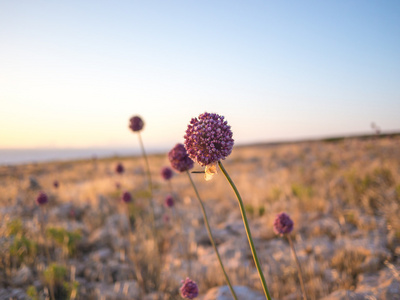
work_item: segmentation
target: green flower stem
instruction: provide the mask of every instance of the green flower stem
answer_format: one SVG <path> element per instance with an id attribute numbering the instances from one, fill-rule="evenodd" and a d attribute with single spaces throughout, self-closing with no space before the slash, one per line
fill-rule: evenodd
<path id="1" fill-rule="evenodd" d="M 235 300 L 237 300 L 237 297 L 235 292 L 231 284 L 228 276 L 223 265 L 222 261 L 217 248 L 214 240 L 212 234 L 209 224 L 204 205 L 202 201 L 195 185 L 189 172 L 188 170 L 187 172 L 188 176 L 193 187 L 200 204 L 205 223 L 208 234 L 212 245 L 214 249 L 223 272 L 224 276 L 232 294 Z"/>
<path id="2" fill-rule="evenodd" d="M 301 267 L 300 263 L 296 254 L 296 252 L 291 238 L 289 234 L 288 233 L 287 237 L 296 263 L 298 271 L 298 275 L 301 287 L 303 298 L 305 300 L 307 300 L 307 296 L 304 284 Z"/>
<path id="3" fill-rule="evenodd" d="M 130 219 L 130 215 L 129 208 L 127 208 L 126 211 L 126 215 L 128 223 L 128 227 L 125 233 L 126 234 L 126 238 L 128 243 L 125 249 L 125 261 L 128 261 L 128 259 L 131 259 L 134 265 L 134 269 L 137 281 L 138 281 L 140 289 L 139 288 L 140 297 L 144 291 L 145 287 L 145 283 L 143 277 L 141 273 L 140 266 L 135 254 L 136 253 L 132 253 L 130 256 L 129 250 L 133 250 L 133 252 L 135 252 L 135 248 L 133 245 L 131 233 Z"/>
<path id="4" fill-rule="evenodd" d="M 49 250 L 48 245 L 46 242 L 45 222 L 45 214 L 42 209 L 42 207 L 41 206 L 40 213 L 40 219 L 41 217 L 40 224 L 41 230 L 42 232 L 44 245 L 46 257 L 47 259 L 47 267 L 50 267 L 51 263 L 51 259 Z M 55 300 L 54 288 L 53 283 L 55 282 L 49 282 L 49 284 L 50 296 L 51 300 Z"/>
<path id="5" fill-rule="evenodd" d="M 242 217 L 248 240 L 251 250 L 256 267 L 259 274 L 260 280 L 262 284 L 265 295 L 266 296 L 268 300 L 272 299 L 269 293 L 266 282 L 261 267 L 255 248 L 248 223 L 244 206 L 242 199 L 234 183 L 225 169 L 220 161 L 218 161 L 218 164 L 235 193 L 237 197 Z"/>
<path id="6" fill-rule="evenodd" d="M 173 193 L 173 190 L 171 180 L 170 178 L 168 181 L 169 190 L 172 196 Z"/>
<path id="7" fill-rule="evenodd" d="M 153 201 L 153 190 L 151 174 L 150 167 L 148 160 L 148 159 L 144 146 L 141 136 L 140 132 L 138 132 L 138 135 L 141 148 L 143 156 L 144 157 L 147 169 L 147 174 L 149 186 L 150 194 L 150 200 L 151 214 L 153 229 L 155 235 L 156 233 L 155 218 L 155 211 Z M 155 236 L 156 239 L 156 234 Z"/>
<path id="8" fill-rule="evenodd" d="M 186 246 L 186 255 L 188 262 L 188 268 L 187 272 L 190 278 L 191 274 L 191 263 L 190 246 L 189 239 L 184 237 L 182 234 L 181 238 L 181 242 L 179 244 L 178 242 L 179 249 L 182 253 L 182 248 Z M 179 215 L 176 211 L 175 204 L 171 208 L 173 219 L 176 220 L 177 228 L 179 231 L 182 227 L 183 229 L 182 221 Z M 173 194 L 174 196 L 174 190 L 170 179 L 167 180 L 168 184 L 171 197 Z"/>

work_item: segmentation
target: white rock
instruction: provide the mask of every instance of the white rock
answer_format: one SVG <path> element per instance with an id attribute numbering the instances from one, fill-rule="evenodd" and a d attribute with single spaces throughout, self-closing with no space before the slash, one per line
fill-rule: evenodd
<path id="1" fill-rule="evenodd" d="M 113 300 L 137 299 L 140 299 L 140 292 L 139 287 L 137 282 L 133 280 L 129 281 L 125 281 L 117 282 L 114 284 L 99 284 L 95 289 L 96 299 Z"/>
<path id="2" fill-rule="evenodd" d="M 126 215 L 116 214 L 112 214 L 107 218 L 105 226 L 107 228 L 115 228 L 118 230 L 122 230 L 123 233 L 125 233 L 129 230 L 130 230 L 127 216 Z"/>
<path id="3" fill-rule="evenodd" d="M 103 262 L 107 260 L 111 257 L 112 253 L 112 251 L 108 248 L 102 248 L 92 253 L 91 254 L 90 256 L 92 260 L 97 261 L 103 261 Z"/>
<path id="4" fill-rule="evenodd" d="M 13 278 L 13 284 L 15 284 L 17 286 L 22 286 L 28 284 L 33 280 L 33 276 L 32 272 L 29 267 L 25 266 L 22 266 L 16 273 Z"/>
<path id="5" fill-rule="evenodd" d="M 118 247 L 120 245 L 119 238 L 120 240 L 119 235 L 116 229 L 112 228 L 103 227 L 97 229 L 89 236 L 88 241 L 89 245 L 95 248 L 109 247 L 110 248 L 114 249 L 114 247 Z"/>
<path id="6" fill-rule="evenodd" d="M 228 286 L 223 286 L 221 287 L 217 287 L 210 289 L 207 293 L 202 299 L 203 300 L 229 300 L 234 299 Z M 238 298 L 238 300 L 265 300 L 265 295 L 259 292 L 255 291 L 252 290 L 247 287 L 243 286 L 235 286 L 233 287 Z"/>
<path id="7" fill-rule="evenodd" d="M 338 290 L 323 298 L 320 300 L 358 300 L 373 299 L 377 299 L 371 294 L 373 293 L 356 293 L 352 291 L 346 290 Z"/>

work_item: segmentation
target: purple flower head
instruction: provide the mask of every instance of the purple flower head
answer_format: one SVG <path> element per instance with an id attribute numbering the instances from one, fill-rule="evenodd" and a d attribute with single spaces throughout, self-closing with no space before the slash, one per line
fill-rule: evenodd
<path id="1" fill-rule="evenodd" d="M 164 180 L 168 180 L 172 178 L 173 174 L 173 172 L 171 168 L 167 167 L 163 167 L 161 171 L 161 175 Z"/>
<path id="2" fill-rule="evenodd" d="M 39 205 L 43 205 L 47 203 L 48 201 L 48 197 L 45 193 L 41 191 L 38 195 L 36 199 L 37 204 Z"/>
<path id="3" fill-rule="evenodd" d="M 134 116 L 130 118 L 130 122 L 129 127 L 132 131 L 137 132 L 141 131 L 143 129 L 144 125 L 144 121 L 138 116 Z"/>
<path id="4" fill-rule="evenodd" d="M 176 144 L 176 146 L 168 153 L 168 157 L 171 164 L 172 168 L 179 172 L 183 172 L 193 168 L 194 163 L 192 159 L 190 159 L 183 144 Z"/>
<path id="5" fill-rule="evenodd" d="M 122 197 L 123 202 L 128 203 L 130 203 L 132 201 L 132 197 L 130 193 L 128 191 L 124 191 Z"/>
<path id="6" fill-rule="evenodd" d="M 124 172 L 124 168 L 122 164 L 123 163 L 118 163 L 115 169 L 116 173 L 121 174 Z"/>
<path id="7" fill-rule="evenodd" d="M 209 113 L 205 112 L 197 118 L 192 118 L 184 136 L 185 141 L 184 144 L 190 158 L 202 166 L 206 166 L 210 164 L 226 158 L 231 152 L 235 141 L 232 138 L 233 134 L 230 127 L 224 119 L 224 117 L 214 113 Z"/>
<path id="8" fill-rule="evenodd" d="M 173 207 L 174 205 L 174 201 L 173 197 L 169 195 L 169 197 L 168 195 L 165 199 L 165 205 L 168 207 Z"/>
<path id="9" fill-rule="evenodd" d="M 292 232 L 294 223 L 293 222 L 290 217 L 286 213 L 282 212 L 283 213 L 278 214 L 274 222 L 274 230 L 276 234 L 285 235 L 283 234 L 288 234 Z"/>
<path id="10" fill-rule="evenodd" d="M 180 289 L 181 296 L 184 298 L 189 299 L 193 299 L 197 297 L 199 292 L 197 283 L 188 278 L 185 278 L 187 279 L 181 281 L 182 285 Z"/>
<path id="11" fill-rule="evenodd" d="M 59 186 L 59 182 L 56 180 L 54 180 L 53 185 L 55 189 L 56 187 L 56 190 Z"/>

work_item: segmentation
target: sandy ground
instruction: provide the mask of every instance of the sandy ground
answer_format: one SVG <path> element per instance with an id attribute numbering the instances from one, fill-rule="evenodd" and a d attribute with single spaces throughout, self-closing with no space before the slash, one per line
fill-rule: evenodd
<path id="1" fill-rule="evenodd" d="M 143 157 L 118 157 L 107 159 L 45 163 L 0 167 L 0 212 L 2 244 L 0 274 L 0 299 L 26 299 L 28 294 L 43 299 L 53 290 L 57 299 L 181 299 L 179 292 L 180 281 L 188 276 L 198 283 L 202 299 L 222 299 L 224 280 L 206 232 L 199 204 L 186 173 L 175 175 L 168 183 L 160 175 L 161 168 L 170 165 L 165 154 L 149 156 L 153 187 L 152 198 L 149 192 Z M 328 141 L 303 142 L 287 144 L 234 147 L 232 154 L 223 163 L 243 198 L 256 247 L 269 288 L 274 299 L 301 299 L 298 271 L 286 237 L 277 236 L 272 229 L 276 214 L 284 211 L 290 215 L 295 225 L 291 234 L 302 269 L 308 299 L 399 299 L 400 239 L 400 136 L 389 137 L 351 138 Z M 249 248 L 236 197 L 220 171 L 211 181 L 205 181 L 202 174 L 191 174 L 204 202 L 214 237 L 231 281 L 241 291 L 242 299 L 262 299 L 262 290 Z M 39 208 L 35 200 L 40 190 L 49 196 L 49 204 Z M 124 190 L 132 193 L 133 201 L 129 206 L 120 200 Z M 174 207 L 167 207 L 164 202 L 168 194 L 174 197 Z M 115 170 L 118 163 L 124 165 L 125 173 L 117 174 Z M 52 261 L 62 268 L 57 276 L 54 266 L 48 267 Z M 150 201 L 154 206 L 155 228 L 151 220 L 152 212 Z M 54 181 L 59 181 L 59 188 L 54 187 Z M 201 171 L 201 167 L 195 165 L 194 170 Z"/>

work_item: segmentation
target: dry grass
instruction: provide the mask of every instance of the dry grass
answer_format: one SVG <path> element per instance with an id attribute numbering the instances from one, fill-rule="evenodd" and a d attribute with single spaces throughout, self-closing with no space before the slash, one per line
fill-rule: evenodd
<path id="1" fill-rule="evenodd" d="M 287 244 L 284 239 L 274 236 L 271 225 L 277 213 L 285 210 L 295 222 L 294 241 L 304 273 L 309 299 L 317 299 L 339 289 L 355 289 L 359 274 L 381 270 L 388 264 L 396 270 L 400 251 L 400 137 L 391 138 L 345 139 L 333 142 L 309 142 L 269 146 L 265 145 L 234 148 L 232 155 L 223 162 L 242 195 L 261 257 L 268 284 L 274 297 L 281 300 L 285 297 L 299 298 L 299 288 L 296 269 Z M 83 214 L 68 223 L 50 216 L 49 226 L 79 228 L 85 240 L 95 231 L 105 226 L 112 214 L 124 216 L 127 209 L 120 202 L 121 190 L 129 190 L 134 196 L 134 204 L 130 208 L 132 234 L 127 234 L 118 224 L 114 232 L 119 238 L 121 250 L 125 247 L 128 235 L 132 245 L 126 258 L 132 267 L 124 279 L 134 279 L 141 283 L 142 295 L 160 290 L 166 299 L 178 299 L 178 286 L 190 271 L 203 293 L 208 289 L 225 283 L 209 246 L 201 237 L 206 234 L 197 201 L 186 175 L 182 174 L 174 176 L 172 182 L 176 200 L 175 215 L 163 205 L 164 197 L 170 193 L 168 186 L 161 178 L 160 171 L 163 166 L 169 165 L 165 155 L 154 155 L 149 157 L 154 183 L 154 197 L 159 235 L 155 241 L 148 226 L 148 195 L 142 158 L 132 157 L 0 167 L 1 238 L 4 243 L 13 243 L 19 236 L 10 234 L 11 222 L 21 220 L 24 232 L 20 234 L 37 244 L 20 246 L 23 261 L 1 252 L 2 286 L 13 286 L 7 278 L 23 264 L 30 265 L 38 278 L 43 262 L 33 260 L 36 254 L 42 251 L 43 241 L 35 238 L 38 231 L 35 197 L 40 189 L 50 194 L 49 210 L 69 204 Z M 221 174 L 208 183 L 200 175 L 192 174 L 204 201 L 219 247 L 226 248 L 222 253 L 234 285 L 246 285 L 260 291 L 259 282 L 242 232 L 240 216 L 235 197 Z M 71 255 L 63 259 L 78 259 L 94 250 L 78 247 L 75 258 Z M 53 258 L 60 259 L 57 243 L 51 242 L 50 246 Z M 114 170 L 117 162 L 123 162 L 126 172 L 120 176 Z M 364 246 L 354 247 L 352 240 L 367 241 Z M 58 190 L 53 187 L 53 180 L 61 182 Z M 169 214 L 169 223 L 163 222 L 163 214 Z M 385 245 L 380 244 L 379 234 L 385 237 Z M 63 280 L 70 281 L 70 269 Z M 90 291 L 83 291 L 78 289 L 78 293 L 90 295 Z M 369 242 L 377 247 L 367 248 Z M 209 258 L 210 264 L 201 263 Z M 117 181 L 122 189 L 115 188 Z M 154 246 L 157 241 L 159 250 Z"/>

